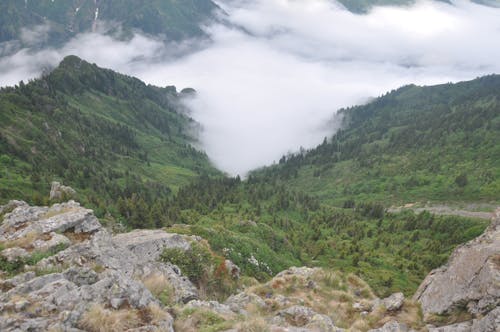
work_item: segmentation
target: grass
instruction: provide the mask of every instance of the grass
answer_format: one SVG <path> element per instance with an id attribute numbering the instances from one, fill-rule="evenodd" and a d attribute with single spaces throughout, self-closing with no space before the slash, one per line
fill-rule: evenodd
<path id="1" fill-rule="evenodd" d="M 142 279 L 142 282 L 147 289 L 165 306 L 172 306 L 175 302 L 175 290 L 168 280 L 163 274 L 159 273 L 154 273 L 149 275 Z"/>
<path id="2" fill-rule="evenodd" d="M 189 308 L 181 311 L 174 323 L 174 329 L 178 332 L 208 332 L 223 331 L 229 329 L 235 323 L 211 311 L 203 309 L 193 309 Z"/>
<path id="3" fill-rule="evenodd" d="M 106 309 L 102 304 L 94 304 L 84 313 L 79 323 L 80 328 L 84 329 L 90 332 L 116 332 L 128 330 L 139 326 L 140 322 L 139 314 L 135 311 L 130 309 L 114 310 Z"/>

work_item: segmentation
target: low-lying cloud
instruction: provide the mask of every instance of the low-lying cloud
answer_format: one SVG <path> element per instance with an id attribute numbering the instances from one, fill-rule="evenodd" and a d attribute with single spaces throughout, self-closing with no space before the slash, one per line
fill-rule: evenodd
<path id="1" fill-rule="evenodd" d="M 335 130 L 330 121 L 337 109 L 359 103 L 405 84 L 414 83 L 427 85 L 474 78 L 481 75 L 500 72 L 500 10 L 457 0 L 453 6 L 438 2 L 422 1 L 411 7 L 397 8 L 376 8 L 367 15 L 354 15 L 332 0 L 220 0 L 219 4 L 227 14 L 226 24 L 216 23 L 205 28 L 212 41 L 207 44 L 194 40 L 179 44 L 168 44 L 140 35 L 127 42 L 121 42 L 100 34 L 86 34 L 78 36 L 62 48 L 37 51 L 22 50 L 13 56 L 0 58 L 0 84 L 10 85 L 39 74 L 42 68 L 56 64 L 66 54 L 76 54 L 87 60 L 140 78 L 150 83 L 162 86 L 172 84 L 182 87 L 195 87 L 199 96 L 188 102 L 193 116 L 204 128 L 201 138 L 202 145 L 216 165 L 231 174 L 243 174 L 251 169 L 271 163 L 285 153 L 315 146 Z"/>

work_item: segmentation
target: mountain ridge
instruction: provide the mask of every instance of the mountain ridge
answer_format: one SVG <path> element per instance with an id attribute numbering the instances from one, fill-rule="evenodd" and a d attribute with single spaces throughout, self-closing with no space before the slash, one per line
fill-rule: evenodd
<path id="1" fill-rule="evenodd" d="M 179 106 L 183 95 L 173 87 L 160 88 L 147 85 L 139 80 L 97 67 L 74 56 L 68 56 L 49 74 L 25 84 L 21 82 L 19 86 L 0 89 L 0 102 L 2 106 L 0 132 L 1 136 L 0 152 L 4 167 L 0 181 L 2 185 L 2 200 L 15 194 L 29 200 L 37 200 L 41 191 L 47 190 L 47 184 L 58 178 L 75 187 L 94 203 L 99 202 L 95 194 L 114 205 L 119 197 L 131 199 L 134 193 L 142 197 L 137 197 L 138 203 L 144 200 L 151 203 L 154 196 L 164 197 L 201 173 L 220 174 L 211 165 L 206 155 L 192 147 L 195 122 L 185 114 Z M 105 212 L 104 200 L 100 203 Z"/>

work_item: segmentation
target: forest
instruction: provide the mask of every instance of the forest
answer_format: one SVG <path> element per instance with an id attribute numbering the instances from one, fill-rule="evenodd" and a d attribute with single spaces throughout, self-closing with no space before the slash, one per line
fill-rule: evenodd
<path id="1" fill-rule="evenodd" d="M 381 296 L 399 290 L 411 295 L 425 275 L 432 269 L 444 263 L 454 247 L 479 235 L 487 226 L 486 220 L 408 212 L 388 213 L 389 206 L 413 202 L 477 202 L 498 203 L 500 189 L 500 104 L 500 76 L 487 76 L 468 82 L 430 87 L 404 86 L 364 105 L 341 110 L 336 115 L 342 122 L 342 128 L 314 149 L 283 157 L 277 164 L 254 171 L 245 178 L 225 176 L 213 167 L 205 154 L 195 149 L 197 125 L 185 112 L 179 103 L 188 91 L 178 92 L 175 87 L 160 88 L 147 85 L 139 80 L 97 67 L 71 55 L 57 68 L 39 79 L 0 90 L 0 205 L 14 198 L 41 205 L 52 203 L 47 199 L 50 183 L 56 179 L 76 189 L 76 199 L 92 209 L 107 227 L 120 231 L 138 228 L 164 228 L 172 232 L 201 235 L 217 253 L 234 261 L 245 275 L 264 280 L 292 265 L 324 266 L 358 274 Z"/>

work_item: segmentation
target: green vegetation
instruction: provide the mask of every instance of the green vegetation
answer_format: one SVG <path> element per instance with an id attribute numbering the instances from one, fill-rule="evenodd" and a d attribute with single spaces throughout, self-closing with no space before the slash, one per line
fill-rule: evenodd
<path id="1" fill-rule="evenodd" d="M 190 134 L 195 127 L 194 121 L 176 110 L 181 96 L 174 87 L 160 88 L 146 85 L 139 80 L 99 68 L 71 55 L 65 59 L 52 73 L 27 84 L 21 83 L 15 88 L 2 88 L 0 94 L 0 204 L 11 198 L 22 199 L 35 204 L 45 204 L 51 181 L 58 180 L 75 188 L 82 203 L 95 209 L 97 216 L 111 215 L 125 221 L 132 227 L 154 227 L 160 216 L 165 214 L 163 207 L 155 202 L 170 195 L 175 190 L 200 174 L 219 174 L 210 164 L 205 154 L 196 150 L 190 144 L 194 141 Z"/>
<path id="2" fill-rule="evenodd" d="M 338 116 L 343 122 L 342 129 L 313 150 L 283 157 L 278 164 L 254 172 L 245 180 L 224 177 L 208 163 L 207 156 L 191 147 L 193 121 L 175 109 L 181 97 L 173 87 L 161 88 L 146 85 L 139 80 L 98 68 L 75 57 L 67 57 L 53 73 L 32 82 L 0 90 L 0 195 L 2 202 L 14 198 L 44 205 L 51 180 L 60 180 L 76 189 L 83 204 L 95 209 L 97 215 L 111 222 L 116 218 L 130 228 L 164 227 L 173 232 L 198 235 L 207 239 L 214 253 L 200 243 L 186 253 L 172 249 L 164 251 L 163 258 L 176 264 L 209 295 L 221 299 L 237 287 L 225 269 L 224 260 L 230 259 L 241 268 L 244 275 L 263 280 L 293 265 L 322 266 L 360 275 L 380 297 L 399 290 L 411 295 L 427 273 L 442 264 L 455 247 L 479 235 L 487 225 L 487 221 L 409 212 L 394 214 L 386 212 L 389 205 L 411 202 L 498 202 L 500 188 L 500 76 L 488 76 L 469 82 L 428 87 L 407 86 L 387 94 L 366 105 L 341 110 Z M 168 302 L 168 284 L 152 277 L 149 285 L 164 302 Z M 7 266 L 4 270 L 15 271 L 16 267 Z"/>
<path id="3" fill-rule="evenodd" d="M 225 299 L 236 291 L 238 284 L 237 278 L 231 275 L 226 266 L 225 262 L 225 258 L 212 252 L 206 243 L 192 242 L 189 250 L 184 250 L 180 248 L 165 248 L 161 255 L 160 260 L 174 264 L 179 267 L 183 275 L 187 276 L 202 292 L 206 298 L 221 300 Z"/>
<path id="4" fill-rule="evenodd" d="M 411 295 L 428 272 L 444 263 L 452 250 L 458 245 L 478 236 L 487 227 L 488 221 L 410 212 L 395 214 L 385 212 L 389 205 L 411 202 L 486 202 L 497 203 L 500 196 L 500 136 L 500 76 L 488 76 L 469 82 L 428 87 L 407 86 L 387 94 L 366 105 L 341 110 L 339 116 L 343 122 L 342 129 L 315 149 L 300 154 L 283 157 L 279 164 L 253 172 L 247 180 L 202 178 L 189 186 L 181 188 L 174 198 L 166 203 L 173 220 L 184 223 L 190 227 L 175 225 L 169 230 L 199 235 L 208 240 L 214 250 L 240 265 L 244 274 L 263 280 L 291 265 L 317 265 L 356 273 L 369 283 L 380 296 L 399 290 Z"/>
<path id="5" fill-rule="evenodd" d="M 377 6 L 406 6 L 414 4 L 417 0 L 337 0 L 342 4 L 349 10 L 355 13 L 365 13 L 369 11 L 372 7 Z M 471 0 L 472 2 L 483 5 L 495 7 L 498 7 L 498 3 L 494 0 Z M 433 0 L 435 1 L 447 3 L 452 5 L 452 1 L 448 0 Z"/>
<path id="6" fill-rule="evenodd" d="M 236 263 L 244 274 L 263 280 L 288 267 L 305 265 L 327 267 L 357 274 L 369 283 L 379 295 L 386 295 L 399 290 L 411 295 L 428 272 L 444 263 L 450 253 L 456 246 L 481 234 L 487 225 L 488 221 L 449 216 L 435 216 L 425 212 L 416 215 L 412 211 L 396 214 L 386 213 L 384 207 L 378 204 L 349 201 L 346 205 L 350 208 L 336 208 L 329 206 L 320 206 L 316 200 L 304 194 L 287 191 L 284 187 L 271 182 L 258 182 L 254 178 L 243 183 L 239 179 L 223 180 L 204 178 L 178 192 L 174 199 L 170 201 L 168 210 L 179 210 L 178 220 L 189 225 L 175 225 L 167 230 L 173 232 L 199 235 L 208 240 L 213 250 Z"/>
<path id="7" fill-rule="evenodd" d="M 212 264 L 211 255 L 207 248 L 204 247 L 198 243 L 193 242 L 190 249 L 186 251 L 180 248 L 166 248 L 161 255 L 161 260 L 177 265 L 181 269 L 182 273 L 190 279 L 193 283 L 198 284 L 205 278 L 209 271 L 208 269 Z"/>
<path id="8" fill-rule="evenodd" d="M 52 45 L 61 43 L 81 32 L 90 32 L 94 28 L 96 8 L 99 8 L 99 21 L 107 21 L 107 32 L 118 37 L 128 37 L 133 30 L 140 30 L 145 33 L 157 36 L 162 36 L 172 39 L 178 40 L 188 37 L 203 35 L 200 24 L 213 17 L 212 13 L 217 7 L 211 0 L 185 0 L 181 1 L 171 0 L 138 1 L 130 0 L 109 0 L 96 2 L 92 0 L 73 0 L 57 1 L 47 0 L 29 1 L 5 0 L 0 3 L 0 42 L 21 38 L 23 28 L 33 29 L 43 24 L 50 27 L 47 38 L 38 38 L 37 43 L 45 43 Z"/>
<path id="9" fill-rule="evenodd" d="M 23 257 L 9 262 L 7 259 L 0 255 L 0 271 L 5 273 L 9 276 L 13 276 L 18 274 L 24 271 L 26 266 L 33 266 L 45 258 L 52 256 L 63 250 L 68 246 L 61 244 L 47 251 L 37 251 L 33 252 L 27 257 Z M 36 274 L 45 274 L 37 270 L 36 269 Z M 4 249 L 0 243 L 0 252 Z"/>
<path id="10" fill-rule="evenodd" d="M 278 165 L 255 172 L 253 176 L 262 181 L 275 181 L 295 190 L 300 190 L 319 198 L 321 202 L 341 206 L 348 200 L 382 202 L 386 205 L 413 202 L 488 202 L 497 203 L 500 196 L 500 140 L 500 76 L 491 75 L 468 82 L 427 87 L 407 86 L 387 94 L 366 105 L 342 110 L 338 113 L 339 120 L 343 119 L 343 128 L 316 148 L 301 154 L 283 157 Z"/>

